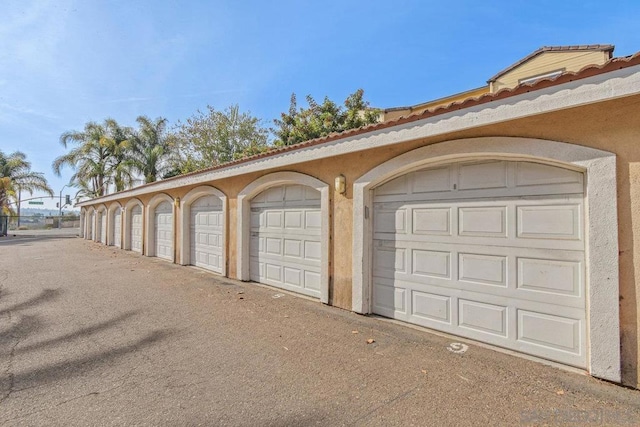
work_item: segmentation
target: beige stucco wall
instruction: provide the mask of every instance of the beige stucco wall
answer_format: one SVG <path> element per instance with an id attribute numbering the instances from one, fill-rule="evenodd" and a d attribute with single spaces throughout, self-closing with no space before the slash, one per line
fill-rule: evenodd
<path id="1" fill-rule="evenodd" d="M 237 195 L 247 185 L 257 178 L 268 173 L 287 170 L 305 173 L 331 185 L 338 174 L 346 176 L 348 192 L 344 196 L 331 191 L 330 210 L 330 304 L 345 309 L 351 309 L 352 241 L 352 221 L 353 209 L 351 185 L 353 181 L 377 165 L 398 155 L 418 147 L 454 139 L 487 136 L 506 136 L 538 138 L 577 144 L 615 153 L 617 157 L 617 186 L 620 263 L 620 315 L 623 383 L 638 387 L 639 337 L 640 330 L 638 322 L 640 285 L 640 123 L 638 119 L 640 96 L 634 96 L 604 103 L 566 110 L 430 138 L 406 142 L 386 147 L 293 165 L 219 180 L 210 183 L 228 196 L 228 214 L 227 256 L 229 277 L 236 278 L 237 227 Z M 195 186 L 187 186 L 166 191 L 172 197 L 182 197 Z M 154 195 L 150 194 L 138 198 L 145 204 Z M 128 199 L 122 198 L 123 207 Z"/>
<path id="2" fill-rule="evenodd" d="M 491 86 L 492 92 L 496 92 L 504 88 L 512 88 L 518 85 L 521 80 L 559 70 L 574 72 L 578 71 L 586 66 L 595 64 L 600 65 L 606 62 L 609 58 L 609 53 L 602 51 L 553 51 L 541 53 L 530 60 L 499 77 Z"/>

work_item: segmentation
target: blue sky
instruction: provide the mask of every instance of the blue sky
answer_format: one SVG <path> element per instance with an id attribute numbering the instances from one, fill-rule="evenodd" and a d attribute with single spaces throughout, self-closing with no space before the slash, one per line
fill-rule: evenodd
<path id="1" fill-rule="evenodd" d="M 338 102 L 360 87 L 373 106 L 383 108 L 415 104 L 483 85 L 487 78 L 543 45 L 615 43 L 615 56 L 625 56 L 640 51 L 640 1 L 599 2 L 593 1 L 514 1 L 506 2 L 397 0 L 393 2 L 351 0 L 301 1 L 170 1 L 2 0 L 0 19 L 0 149 L 6 152 L 25 151 L 35 171 L 44 172 L 56 193 L 67 183 L 72 172 L 66 168 L 60 178 L 51 172 L 52 160 L 65 152 L 58 139 L 64 131 L 82 129 L 85 123 L 112 117 L 125 125 L 133 125 L 137 115 L 164 116 L 173 124 L 210 105 L 220 110 L 234 103 L 264 119 L 267 125 L 287 108 L 291 92 L 322 99 L 325 95 Z"/>

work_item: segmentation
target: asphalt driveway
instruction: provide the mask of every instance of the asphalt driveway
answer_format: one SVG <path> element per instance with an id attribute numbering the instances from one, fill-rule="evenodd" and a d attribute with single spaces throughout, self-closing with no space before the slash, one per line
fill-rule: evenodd
<path id="1" fill-rule="evenodd" d="M 640 425 L 640 392 L 474 345 L 451 345 L 459 340 L 442 337 L 385 320 L 361 316 L 266 287 L 224 279 L 194 268 L 182 267 L 75 238 L 48 236 L 0 240 L 0 425 L 103 425 L 169 425 L 173 426 L 218 425 L 267 426 L 334 425 Z"/>

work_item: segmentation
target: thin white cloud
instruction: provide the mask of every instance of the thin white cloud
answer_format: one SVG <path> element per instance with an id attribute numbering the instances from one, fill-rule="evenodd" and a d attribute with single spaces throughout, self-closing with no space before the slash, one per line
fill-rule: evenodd
<path id="1" fill-rule="evenodd" d="M 167 96 L 157 97 L 137 97 L 133 96 L 131 97 L 119 98 L 108 100 L 103 101 L 102 104 L 123 103 L 149 102 L 151 101 L 167 101 L 173 99 L 193 98 L 197 98 L 206 96 L 226 94 L 235 93 L 240 93 L 246 91 L 243 89 L 228 89 L 226 90 L 210 91 L 199 93 L 185 94 L 168 97 Z"/>
<path id="2" fill-rule="evenodd" d="M 47 112 L 41 111 L 31 108 L 22 106 L 12 105 L 5 103 L 0 103 L 0 110 L 10 111 L 22 115 L 34 116 L 46 119 L 53 120 L 58 120 L 60 117 L 54 114 Z"/>

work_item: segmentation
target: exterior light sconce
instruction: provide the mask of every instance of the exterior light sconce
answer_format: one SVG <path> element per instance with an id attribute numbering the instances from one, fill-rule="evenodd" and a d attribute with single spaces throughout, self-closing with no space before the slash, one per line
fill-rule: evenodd
<path id="1" fill-rule="evenodd" d="M 180 203 L 180 197 L 176 197 L 174 201 L 174 204 L 176 208 L 179 207 Z"/>
<path id="2" fill-rule="evenodd" d="M 340 194 L 346 194 L 346 180 L 345 176 L 341 174 L 335 178 L 335 182 L 334 183 L 335 187 L 335 191 L 339 193 Z"/>

